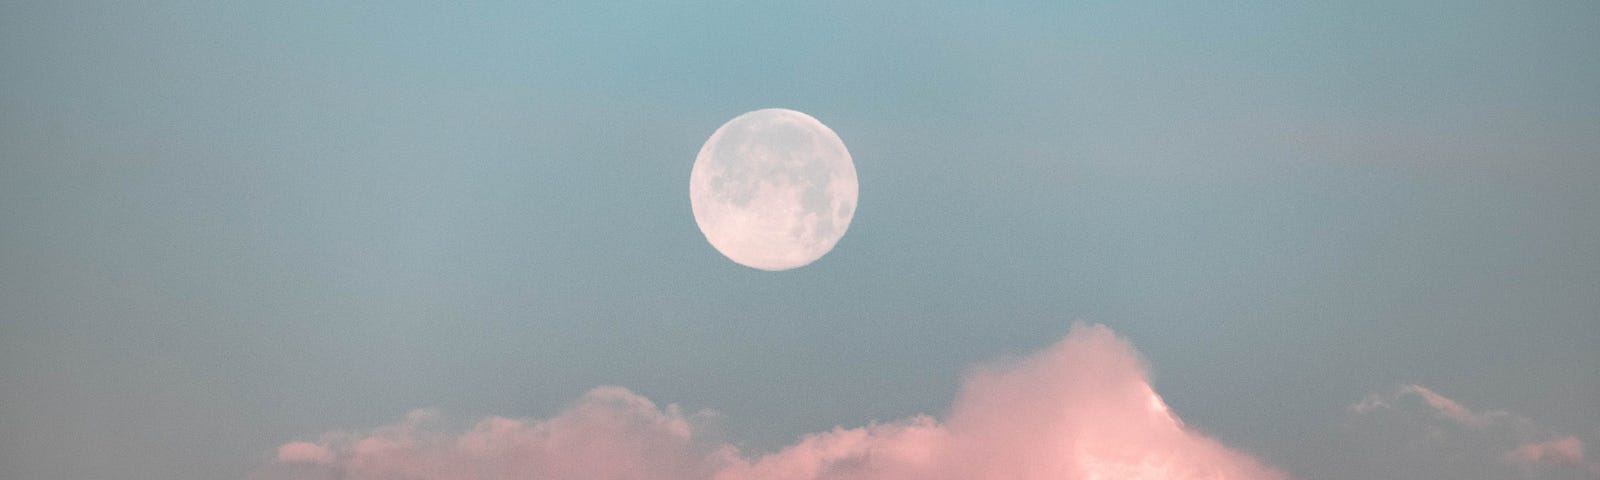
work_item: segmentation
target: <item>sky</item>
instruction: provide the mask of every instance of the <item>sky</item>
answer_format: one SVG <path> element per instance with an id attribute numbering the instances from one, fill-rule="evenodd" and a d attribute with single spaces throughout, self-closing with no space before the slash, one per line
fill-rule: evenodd
<path id="1" fill-rule="evenodd" d="M 1600 478 L 1600 87 L 1600 4 L 1590 1 L 1044 2 L 986 6 L 916 2 L 754 2 L 742 4 L 480 2 L 446 7 L 424 2 L 32 2 L 0 2 L 0 477 L 11 479 L 505 478 L 542 471 L 574 478 L 1074 478 L 1223 474 L 1239 478 Z M 849 232 L 820 261 L 796 270 L 766 273 L 729 262 L 705 241 L 689 211 L 688 176 L 697 150 L 722 122 L 756 108 L 794 108 L 827 123 L 850 148 L 861 195 Z"/>

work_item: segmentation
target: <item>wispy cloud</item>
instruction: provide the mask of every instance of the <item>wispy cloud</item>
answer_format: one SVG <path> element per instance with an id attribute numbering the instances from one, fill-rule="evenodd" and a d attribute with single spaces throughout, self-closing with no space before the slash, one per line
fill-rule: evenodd
<path id="1" fill-rule="evenodd" d="M 1584 444 L 1574 436 L 1569 436 L 1563 438 L 1533 443 L 1524 443 L 1506 454 L 1507 461 L 1523 465 L 1536 465 L 1544 463 L 1573 466 L 1584 465 Z"/>
<path id="2" fill-rule="evenodd" d="M 1600 479 L 1600 464 L 1584 460 L 1584 443 L 1574 435 L 1564 435 L 1515 413 L 1499 410 L 1475 410 L 1421 385 L 1403 385 L 1390 392 L 1369 394 L 1349 408 L 1357 443 L 1377 447 L 1366 450 L 1368 457 L 1351 460 L 1381 466 L 1380 471 L 1403 472 L 1413 478 L 1497 479 L 1504 478 L 1544 479 L 1581 478 Z"/>
<path id="3" fill-rule="evenodd" d="M 1392 409 L 1401 408 L 1399 403 L 1410 398 L 1419 399 L 1437 415 L 1465 426 L 1480 428 L 1488 427 L 1498 422 L 1519 423 L 1526 421 L 1502 411 L 1475 412 L 1448 398 L 1422 386 L 1416 385 L 1402 385 L 1390 394 L 1370 393 L 1356 404 L 1351 406 L 1352 410 L 1358 413 L 1368 413 L 1381 409 Z"/>
<path id="4" fill-rule="evenodd" d="M 663 408 L 627 390 L 606 386 L 587 393 L 558 417 L 542 420 L 491 417 L 457 434 L 437 426 L 436 415 L 422 410 L 396 424 L 364 433 L 327 433 L 315 441 L 291 442 L 280 447 L 276 461 L 254 477 L 259 480 L 293 478 L 479 480 L 520 478 L 717 480 L 1082 479 L 1154 478 L 1175 479 L 1283 479 L 1287 475 L 1185 427 L 1150 386 L 1143 363 L 1130 345 L 1104 326 L 1079 324 L 1062 341 L 1029 357 L 982 367 L 968 378 L 944 421 L 927 416 L 812 434 L 773 454 L 750 458 L 728 444 L 709 442 L 697 426 L 707 413 L 688 415 L 672 404 Z"/>

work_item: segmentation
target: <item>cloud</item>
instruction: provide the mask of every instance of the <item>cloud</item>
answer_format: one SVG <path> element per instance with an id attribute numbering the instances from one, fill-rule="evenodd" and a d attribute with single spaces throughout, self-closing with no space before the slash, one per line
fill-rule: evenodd
<path id="1" fill-rule="evenodd" d="M 586 393 L 565 413 L 549 420 L 533 421 L 496 417 L 486 418 L 462 433 L 447 433 L 437 413 L 427 410 L 413 411 L 400 422 L 363 435 L 328 433 L 317 442 L 293 442 L 281 446 L 274 466 L 255 477 L 261 479 L 315 478 L 366 479 L 509 479 L 526 477 L 568 479 L 679 479 L 706 478 L 735 459 L 731 447 L 706 448 L 695 443 L 691 423 L 697 419 L 670 405 L 663 410 L 644 398 L 618 387 L 601 387 Z"/>
<path id="2" fill-rule="evenodd" d="M 1485 428 L 1501 421 L 1515 423 L 1522 421 L 1504 411 L 1474 412 L 1456 402 L 1425 387 L 1417 385 L 1401 385 L 1393 394 L 1383 395 L 1375 393 L 1369 394 L 1360 402 L 1350 408 L 1357 413 L 1369 413 L 1376 410 L 1402 408 L 1397 404 L 1411 398 L 1418 399 L 1428 407 L 1434 414 L 1465 426 L 1477 428 Z"/>
<path id="3" fill-rule="evenodd" d="M 1506 454 L 1507 461 L 1523 465 L 1535 465 L 1543 463 L 1562 465 L 1575 466 L 1583 464 L 1584 445 L 1576 437 L 1570 435 L 1564 438 L 1534 443 L 1524 443 Z"/>
<path id="4" fill-rule="evenodd" d="M 625 389 L 604 386 L 587 393 L 560 415 L 544 421 L 491 417 L 457 434 L 437 426 L 436 415 L 426 411 L 415 412 L 399 423 L 362 434 L 330 432 L 314 442 L 292 442 L 280 447 L 277 460 L 253 477 L 258 480 L 295 478 L 473 480 L 524 478 L 716 480 L 1083 479 L 1153 478 L 1176 479 L 1283 479 L 1287 475 L 1187 428 L 1150 387 L 1143 363 L 1130 345 L 1104 326 L 1078 324 L 1062 341 L 1029 357 L 983 366 L 968 378 L 944 422 L 926 416 L 812 434 L 773 454 L 749 458 L 730 445 L 709 441 L 699 426 L 709 413 L 686 415 L 673 404 L 663 408 Z"/>
<path id="5" fill-rule="evenodd" d="M 335 455 L 333 451 L 323 446 L 308 442 L 292 442 L 278 447 L 277 461 L 292 464 L 313 464 L 322 465 L 334 463 Z"/>
<path id="6" fill-rule="evenodd" d="M 1343 472 L 1354 477 L 1369 477 L 1380 474 L 1410 478 L 1496 479 L 1511 478 L 1538 479 L 1600 479 L 1600 464 L 1584 461 L 1584 443 L 1575 436 L 1560 434 L 1518 414 L 1499 410 L 1474 410 L 1428 388 L 1417 385 L 1403 385 L 1388 393 L 1372 393 L 1350 407 L 1347 444 L 1360 446 L 1360 452 L 1345 460 L 1354 471 Z"/>

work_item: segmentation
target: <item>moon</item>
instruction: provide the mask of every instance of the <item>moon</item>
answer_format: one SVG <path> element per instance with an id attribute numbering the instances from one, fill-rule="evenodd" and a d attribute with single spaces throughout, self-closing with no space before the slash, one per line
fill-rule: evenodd
<path id="1" fill-rule="evenodd" d="M 832 250 L 849 226 L 857 207 L 858 183 L 852 157 L 837 134 L 812 116 L 793 110 L 773 108 L 747 112 L 725 123 L 712 134 L 699 151 L 690 174 L 690 201 L 696 223 L 711 245 L 730 260 L 749 267 L 769 271 L 788 270 L 810 264 Z"/>

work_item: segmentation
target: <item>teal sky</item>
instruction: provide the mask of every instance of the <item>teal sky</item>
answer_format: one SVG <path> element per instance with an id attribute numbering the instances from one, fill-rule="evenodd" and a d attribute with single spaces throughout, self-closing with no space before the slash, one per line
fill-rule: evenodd
<path id="1" fill-rule="evenodd" d="M 275 446 L 337 428 L 373 428 L 424 406 L 458 417 L 549 416 L 595 385 L 621 385 L 659 402 L 722 411 L 728 440 L 754 451 L 773 450 L 808 432 L 944 411 L 971 364 L 1045 347 L 1078 320 L 1105 324 L 1139 347 L 1166 402 L 1194 428 L 1303 478 L 1346 478 L 1361 469 L 1327 459 L 1350 407 L 1370 392 L 1420 384 L 1474 408 L 1511 411 L 1600 448 L 1600 2 L 1586 1 L 1426 2 L 1044 2 L 997 7 L 881 2 L 685 6 L 485 3 L 445 8 L 419 3 L 22 2 L 0 3 L 0 478 L 241 479 L 269 460 Z M 851 149 L 860 181 L 860 204 L 848 233 L 831 253 L 803 269 L 773 273 L 744 268 L 718 255 L 695 227 L 686 193 L 693 156 L 716 127 L 741 113 L 770 106 L 802 110 L 832 127 Z"/>

